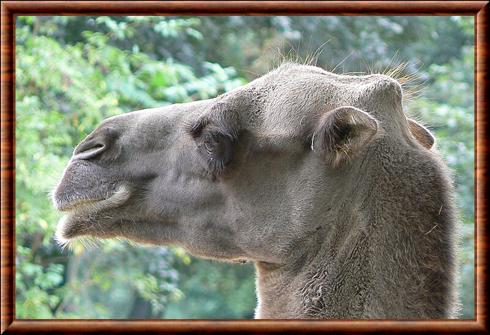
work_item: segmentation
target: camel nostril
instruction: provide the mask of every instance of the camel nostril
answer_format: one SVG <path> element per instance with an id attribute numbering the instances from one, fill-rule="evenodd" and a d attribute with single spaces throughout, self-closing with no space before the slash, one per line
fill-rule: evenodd
<path id="1" fill-rule="evenodd" d="M 102 143 L 99 141 L 91 140 L 89 141 L 83 142 L 78 146 L 77 147 L 74 152 L 74 158 L 81 159 L 89 159 L 94 157 L 101 153 L 101 152 L 105 150 L 106 146 Z"/>
<path id="2" fill-rule="evenodd" d="M 86 137 L 75 149 L 73 155 L 73 159 L 79 159 L 83 160 L 90 159 L 95 157 L 101 153 L 112 147 L 114 143 L 117 139 L 119 135 L 118 131 L 112 127 L 105 126 L 97 129 Z"/>

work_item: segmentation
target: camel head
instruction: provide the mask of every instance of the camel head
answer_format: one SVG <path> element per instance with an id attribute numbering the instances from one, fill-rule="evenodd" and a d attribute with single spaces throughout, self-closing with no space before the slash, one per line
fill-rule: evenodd
<path id="1" fill-rule="evenodd" d="M 297 255 L 297 245 L 314 233 L 330 214 L 324 209 L 335 206 L 341 188 L 350 187 L 341 184 L 342 176 L 363 160 L 373 142 L 386 136 L 413 143 L 412 134 L 424 145 L 430 147 L 433 139 L 426 129 L 405 117 L 401 107 L 402 95 L 400 84 L 385 75 L 347 76 L 333 74 L 316 67 L 286 64 L 247 85 L 213 99 L 134 112 L 106 119 L 77 146 L 53 197 L 55 207 L 66 214 L 58 225 L 57 236 L 62 242 L 86 235 L 100 238 L 123 237 L 137 241 L 160 245 L 177 244 L 200 256 L 232 260 L 244 259 L 280 264 Z"/>

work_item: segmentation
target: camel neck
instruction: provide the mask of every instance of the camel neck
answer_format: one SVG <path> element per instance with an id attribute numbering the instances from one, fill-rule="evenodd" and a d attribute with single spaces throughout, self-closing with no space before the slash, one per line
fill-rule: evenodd
<path id="1" fill-rule="evenodd" d="M 343 212 L 344 222 L 331 222 L 331 227 L 319 230 L 308 243 L 299 247 L 307 250 L 302 256 L 286 266 L 280 266 L 262 263 L 257 263 L 257 288 L 259 299 L 255 318 L 337 318 L 357 316 L 362 318 L 364 305 L 371 279 L 369 268 L 369 233 L 361 223 L 366 221 L 359 212 L 355 211 Z M 318 250 L 312 250 L 311 245 L 322 245 Z"/>

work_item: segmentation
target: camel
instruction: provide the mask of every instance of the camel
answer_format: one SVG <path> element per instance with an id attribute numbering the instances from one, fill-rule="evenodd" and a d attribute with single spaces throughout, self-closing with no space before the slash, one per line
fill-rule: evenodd
<path id="1" fill-rule="evenodd" d="M 404 114 L 403 89 L 396 79 L 380 74 L 356 76 L 331 73 L 315 66 L 286 63 L 252 82 L 212 99 L 136 111 L 106 119 L 76 147 L 53 196 L 54 206 L 65 214 L 58 224 L 56 235 L 61 244 L 86 236 L 100 239 L 125 238 L 139 243 L 163 246 L 179 245 L 195 256 L 233 262 L 249 261 L 255 263 L 257 296 L 256 318 L 297 319 L 434 319 L 455 317 L 457 312 L 456 271 L 457 221 L 449 172 L 434 146 L 434 137 L 426 127 Z"/>

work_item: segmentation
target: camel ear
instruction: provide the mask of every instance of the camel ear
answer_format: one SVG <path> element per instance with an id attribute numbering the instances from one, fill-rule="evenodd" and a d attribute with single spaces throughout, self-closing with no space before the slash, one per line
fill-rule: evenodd
<path id="1" fill-rule="evenodd" d="M 411 133 L 420 144 L 425 147 L 425 148 L 430 150 L 433 146 L 435 142 L 435 138 L 431 132 L 426 128 L 422 125 L 414 120 L 409 118 L 407 118 L 407 120 L 409 124 L 409 129 Z"/>
<path id="2" fill-rule="evenodd" d="M 350 106 L 343 106 L 330 111 L 322 115 L 313 133 L 311 147 L 314 152 L 319 152 L 323 154 L 330 165 L 334 167 L 348 160 L 356 155 L 373 137 L 378 131 L 378 124 L 377 120 L 365 112 L 357 108 Z"/>

